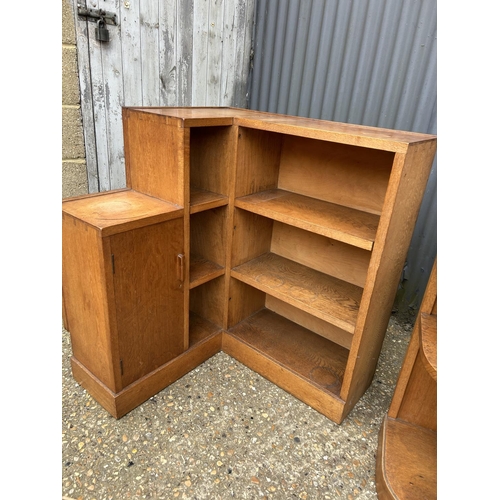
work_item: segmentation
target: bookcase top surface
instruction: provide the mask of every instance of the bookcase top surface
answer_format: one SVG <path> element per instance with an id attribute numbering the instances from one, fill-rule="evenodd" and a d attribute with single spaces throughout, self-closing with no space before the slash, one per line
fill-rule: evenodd
<path id="1" fill-rule="evenodd" d="M 182 208 L 173 204 L 132 190 L 127 189 L 98 193 L 94 195 L 63 199 L 63 212 L 90 225 L 99 230 L 104 236 L 168 220 L 182 215 Z"/>
<path id="2" fill-rule="evenodd" d="M 428 134 L 367 126 L 264 112 L 239 108 L 225 107 L 135 107 L 130 109 L 168 117 L 174 119 L 180 127 L 196 127 L 224 125 L 236 125 L 264 130 L 349 144 L 397 152 L 405 152 L 409 144 L 436 140 L 436 136 Z"/>

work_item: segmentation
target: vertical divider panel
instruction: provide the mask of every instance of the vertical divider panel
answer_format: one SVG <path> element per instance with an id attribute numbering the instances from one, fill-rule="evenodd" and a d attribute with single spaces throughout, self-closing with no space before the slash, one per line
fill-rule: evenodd
<path id="1" fill-rule="evenodd" d="M 409 145 L 407 152 L 396 153 L 374 246 L 358 317 L 341 393 L 341 397 L 346 401 L 344 416 L 349 412 L 371 383 L 387 326 L 396 292 L 398 280 L 406 255 L 436 149 L 436 141 L 425 141 L 417 144 Z"/>
<path id="2" fill-rule="evenodd" d="M 232 263 L 232 255 L 234 224 L 234 209 L 236 182 L 236 171 L 238 151 L 238 146 L 239 126 L 233 125 L 230 132 L 230 137 L 228 151 L 226 158 L 227 163 L 228 209 L 226 221 L 226 233 L 225 264 L 224 287 L 224 306 L 223 327 L 226 331 L 229 327 L 229 311 L 231 298 L 230 289 L 230 283 L 231 279 L 230 274 Z"/>
<path id="3" fill-rule="evenodd" d="M 127 174 L 126 179 L 128 187 L 139 192 L 170 202 L 182 207 L 185 202 L 185 195 L 184 174 L 189 164 L 184 164 L 184 155 L 189 146 L 189 141 L 186 146 L 181 120 L 133 109 L 123 108 L 125 159 Z"/>
<path id="4" fill-rule="evenodd" d="M 184 297 L 184 350 L 189 349 L 190 341 L 189 335 L 190 291 L 189 287 L 190 277 L 190 214 L 189 210 L 190 200 L 190 138 L 191 132 L 190 128 L 186 127 L 181 129 L 183 148 L 182 147 L 183 180 L 184 184 L 183 189 L 184 222 L 184 252 L 182 257 L 183 261 Z"/>

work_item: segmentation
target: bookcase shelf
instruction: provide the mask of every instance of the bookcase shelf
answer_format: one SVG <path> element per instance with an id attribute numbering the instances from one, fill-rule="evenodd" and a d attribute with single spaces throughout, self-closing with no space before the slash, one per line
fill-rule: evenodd
<path id="1" fill-rule="evenodd" d="M 192 255 L 190 257 L 190 281 L 189 285 L 190 289 L 194 288 L 213 279 L 223 275 L 225 271 L 223 267 L 198 255 Z"/>
<path id="2" fill-rule="evenodd" d="M 313 384 L 325 392 L 339 397 L 348 356 L 348 350 L 329 341 L 285 318 L 265 308 L 228 330 L 230 334 L 281 366 L 285 368 L 290 372 Z"/>
<path id="3" fill-rule="evenodd" d="M 357 316 L 363 289 L 309 268 L 293 261 L 272 253 L 267 253 L 231 270 L 231 276 L 281 300 L 295 306 L 348 332 L 354 333 Z"/>
<path id="4" fill-rule="evenodd" d="M 192 187 L 191 186 L 190 199 L 190 213 L 193 214 L 206 210 L 219 207 L 224 206 L 228 204 L 228 197 L 220 194 Z"/>
<path id="5" fill-rule="evenodd" d="M 379 221 L 379 216 L 305 196 L 278 189 L 265 191 L 239 198 L 235 202 L 236 207 L 297 227 L 367 250 L 372 250 Z"/>
<path id="6" fill-rule="evenodd" d="M 85 316 L 85 291 L 79 291 L 83 303 L 74 305 L 72 289 L 89 277 L 74 278 L 74 270 L 64 270 L 64 310 L 79 354 L 74 364 L 77 379 L 116 416 L 122 415 L 221 349 L 340 424 L 369 386 L 372 381 L 406 255 L 436 149 L 435 136 L 345 124 L 232 108 L 122 108 L 128 195 L 114 193 L 100 206 L 115 218 L 102 232 L 107 234 L 151 225 L 151 235 L 166 243 L 177 242 L 163 267 L 155 268 L 151 281 L 160 283 L 165 268 L 170 273 L 164 285 L 177 300 L 158 320 L 179 322 L 165 340 L 175 345 L 175 353 L 166 352 L 164 366 L 153 366 L 128 388 L 121 382 L 119 345 L 132 356 L 136 347 L 128 328 L 126 339 L 118 330 L 110 340 L 105 328 L 118 322 L 113 308 L 105 311 L 95 320 Z M 162 247 L 155 247 L 154 255 L 147 254 L 147 242 L 134 241 L 141 236 L 130 231 L 129 260 L 143 244 L 143 258 L 163 262 Z M 146 195 L 148 212 L 137 211 L 129 218 L 126 205 L 116 203 L 124 196 L 137 201 Z M 113 287 L 102 285 L 93 301 L 113 301 Z M 149 326 L 147 298 L 140 298 L 143 325 Z M 89 221 L 95 199 L 81 202 Z M 110 260 L 93 267 L 112 273 Z M 159 352 L 158 346 L 139 345 L 145 352 Z M 158 345 L 162 344 L 162 328 L 153 331 Z M 95 365 L 101 370 L 97 379 L 90 375 Z M 158 230 L 160 223 L 169 225 L 167 234 Z M 79 334 L 94 339 L 82 344 Z M 66 233 L 73 234 L 73 225 L 66 224 Z M 108 351 L 98 352 L 100 344 L 108 346 Z M 76 265 L 75 258 L 66 256 L 66 261 Z M 431 368 L 432 354 L 425 350 Z M 72 205 L 65 204 L 67 218 Z M 106 258 L 113 256 L 108 244 Z M 134 289 L 123 288 L 124 295 Z"/>

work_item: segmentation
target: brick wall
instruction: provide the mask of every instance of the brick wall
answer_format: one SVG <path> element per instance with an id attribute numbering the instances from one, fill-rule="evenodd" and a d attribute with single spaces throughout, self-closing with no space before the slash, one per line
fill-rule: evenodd
<path id="1" fill-rule="evenodd" d="M 84 141 L 81 114 L 76 41 L 73 8 L 73 0 L 62 0 L 62 197 L 75 196 L 88 193 L 88 188 Z"/>

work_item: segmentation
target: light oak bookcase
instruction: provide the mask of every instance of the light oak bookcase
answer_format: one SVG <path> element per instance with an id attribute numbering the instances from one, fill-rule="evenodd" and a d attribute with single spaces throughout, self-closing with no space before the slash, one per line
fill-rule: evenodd
<path id="1" fill-rule="evenodd" d="M 372 381 L 403 265 L 436 149 L 436 136 L 265 113 L 233 108 L 123 108 L 125 155 L 128 191 L 177 207 L 181 222 L 170 237 L 183 240 L 183 250 L 172 253 L 171 261 L 182 297 L 181 306 L 165 307 L 164 319 L 175 315 L 183 319 L 175 333 L 168 333 L 169 343 L 175 337 L 183 346 L 182 352 L 128 384 L 111 386 L 74 354 L 73 376 L 116 417 L 120 417 L 220 350 L 225 352 L 340 424 Z M 68 310 L 77 286 L 68 277 L 85 271 L 63 268 L 64 313 L 74 344 L 85 344 L 84 320 Z M 148 321 L 138 313 L 137 334 L 141 343 L 149 343 Z M 128 367 L 120 365 L 120 348 L 105 356 L 113 374 Z M 120 345 L 121 331 L 107 332 L 109 345 Z M 106 199 L 112 203 L 116 192 L 100 193 L 105 218 Z M 82 309 L 72 304 L 73 312 Z"/>

